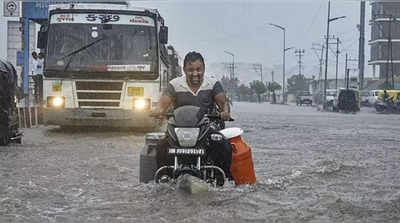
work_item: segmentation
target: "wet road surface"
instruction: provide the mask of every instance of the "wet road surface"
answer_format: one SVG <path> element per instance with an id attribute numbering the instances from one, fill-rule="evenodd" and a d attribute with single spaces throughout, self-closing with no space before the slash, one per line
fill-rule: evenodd
<path id="1" fill-rule="evenodd" d="M 138 180 L 139 169 L 139 154 L 144 141 L 144 134 L 125 130 L 73 129 L 64 130 L 57 127 L 43 127 L 25 130 L 24 144 L 0 147 L 0 222 L 353 222 L 400 222 L 400 115 L 377 115 L 372 108 L 363 108 L 359 114 L 349 114 L 320 112 L 315 108 L 290 105 L 278 105 L 247 103 L 234 103 L 233 114 L 236 120 L 228 125 L 242 127 L 245 132 L 243 137 L 252 148 L 257 181 L 253 186 L 236 186 L 229 184 L 222 188 L 212 188 L 207 192 L 190 196 L 181 193 L 170 185 L 140 184 Z"/>

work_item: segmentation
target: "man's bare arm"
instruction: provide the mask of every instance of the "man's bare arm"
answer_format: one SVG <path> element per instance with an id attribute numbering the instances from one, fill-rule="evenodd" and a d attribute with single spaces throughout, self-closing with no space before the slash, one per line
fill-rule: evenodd
<path id="1" fill-rule="evenodd" d="M 229 120 L 230 118 L 230 110 L 229 103 L 227 103 L 226 97 L 224 93 L 219 93 L 221 94 L 217 94 L 214 99 L 215 99 L 215 101 L 221 110 L 220 113 L 221 118 L 224 120 Z"/>
<path id="2" fill-rule="evenodd" d="M 150 115 L 153 116 L 159 116 L 165 113 L 168 109 L 172 103 L 172 101 L 171 97 L 164 95 L 160 98 L 160 103 L 158 107 L 154 108 L 150 111 Z"/>
<path id="3" fill-rule="evenodd" d="M 170 106 L 172 102 L 172 101 L 171 97 L 167 96 L 168 95 L 163 95 L 160 99 L 160 107 L 159 107 L 161 112 L 164 113 L 167 111 Z"/>

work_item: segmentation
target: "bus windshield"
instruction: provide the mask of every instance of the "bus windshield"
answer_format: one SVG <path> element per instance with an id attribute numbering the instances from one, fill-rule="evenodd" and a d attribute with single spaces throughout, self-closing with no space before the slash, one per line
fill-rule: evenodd
<path id="1" fill-rule="evenodd" d="M 153 18 L 143 16 L 123 15 L 108 15 L 108 16 L 92 14 L 56 14 L 51 17 L 48 38 L 48 44 L 46 64 L 46 70 L 49 71 L 95 72 L 105 72 L 152 73 L 156 70 L 157 58 L 156 32 Z"/>

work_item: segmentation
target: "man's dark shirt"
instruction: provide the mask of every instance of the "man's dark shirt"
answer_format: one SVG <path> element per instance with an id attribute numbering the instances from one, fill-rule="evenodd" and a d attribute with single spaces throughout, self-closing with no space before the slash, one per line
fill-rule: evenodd
<path id="1" fill-rule="evenodd" d="M 170 81 L 164 95 L 169 96 L 172 100 L 175 109 L 182 106 L 186 105 L 190 105 L 197 106 L 203 109 L 211 109 L 211 110 L 215 108 L 215 96 L 219 94 L 224 92 L 223 88 L 221 84 L 217 79 L 213 78 L 206 78 L 205 76 L 203 82 L 197 93 L 193 92 L 188 85 L 185 76 L 181 76 Z"/>

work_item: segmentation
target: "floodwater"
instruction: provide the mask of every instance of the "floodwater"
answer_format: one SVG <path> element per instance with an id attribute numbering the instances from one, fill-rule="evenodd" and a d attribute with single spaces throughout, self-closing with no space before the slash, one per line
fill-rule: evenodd
<path id="1" fill-rule="evenodd" d="M 230 183 L 222 188 L 212 188 L 207 192 L 191 195 L 183 194 L 172 185 L 141 184 L 138 179 L 139 171 L 139 154 L 144 141 L 144 134 L 125 130 L 72 129 L 65 130 L 54 127 L 43 127 L 25 130 L 24 143 L 0 148 L 0 222 L 180 222 L 363 222 L 400 222 L 400 116 L 375 114 L 373 108 L 363 108 L 359 114 L 348 114 L 321 112 L 313 107 L 298 107 L 294 105 L 278 105 L 247 103 L 234 103 L 233 114 L 236 121 L 227 125 L 241 127 L 245 131 L 243 138 L 251 146 L 257 179 L 257 184 L 250 186 L 235 186 Z"/>

